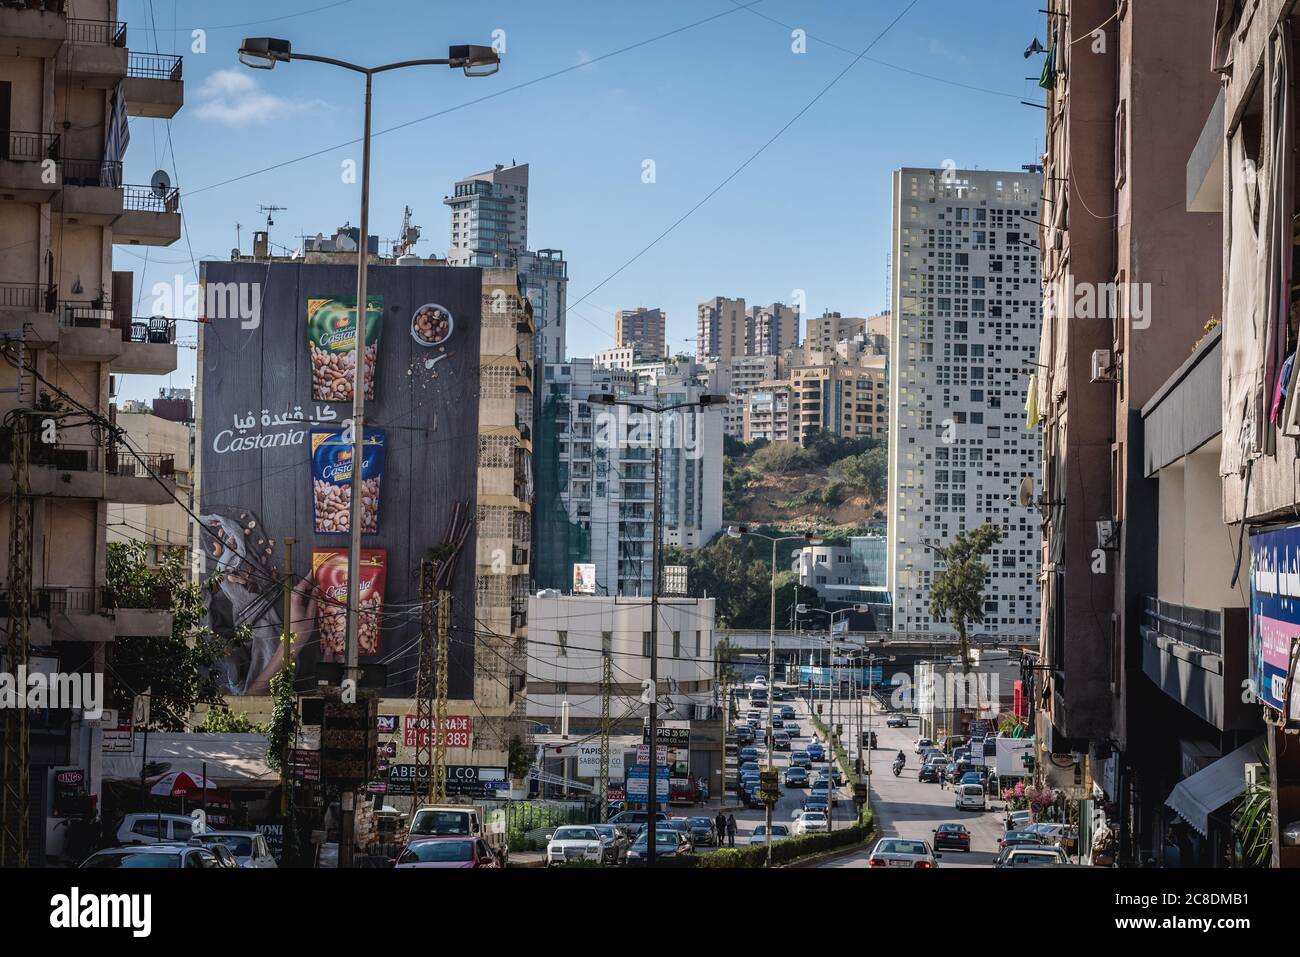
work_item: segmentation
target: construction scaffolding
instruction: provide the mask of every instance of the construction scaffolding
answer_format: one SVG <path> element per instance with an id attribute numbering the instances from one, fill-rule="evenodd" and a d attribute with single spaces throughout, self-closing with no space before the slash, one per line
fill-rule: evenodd
<path id="1" fill-rule="evenodd" d="M 25 673 L 28 663 L 31 597 L 32 593 L 32 526 L 34 513 L 29 471 L 32 431 L 37 425 L 34 411 L 16 408 L 6 416 L 5 424 L 11 437 L 11 456 L 14 492 L 10 503 L 8 599 L 9 608 L 5 666 L 11 674 Z M 30 823 L 30 747 L 28 711 L 25 707 L 5 708 L 4 736 L 3 797 L 0 813 L 0 867 L 26 867 L 28 863 L 28 835 Z"/>

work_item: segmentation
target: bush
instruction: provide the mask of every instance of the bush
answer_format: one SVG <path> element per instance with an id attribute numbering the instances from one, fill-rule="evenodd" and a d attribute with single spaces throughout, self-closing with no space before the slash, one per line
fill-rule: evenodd
<path id="1" fill-rule="evenodd" d="M 767 445 L 755 452 L 751 460 L 753 466 L 762 471 L 780 474 L 810 470 L 818 463 L 815 456 L 793 442 L 778 442 Z"/>
<path id="2" fill-rule="evenodd" d="M 872 836 L 873 828 L 870 811 L 864 814 L 864 823 L 825 834 L 815 834 L 792 837 L 775 842 L 772 846 L 772 861 L 774 865 L 786 864 L 804 857 L 866 842 Z M 698 866 L 702 868 L 760 868 L 766 865 L 767 844 L 752 844 L 743 848 L 723 849 L 700 858 Z"/>

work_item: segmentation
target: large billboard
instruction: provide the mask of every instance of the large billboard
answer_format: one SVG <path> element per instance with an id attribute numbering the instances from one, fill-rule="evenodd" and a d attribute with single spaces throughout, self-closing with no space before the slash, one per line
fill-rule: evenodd
<path id="1" fill-rule="evenodd" d="M 209 619 L 220 634 L 232 636 L 246 624 L 252 639 L 222 662 L 220 680 L 224 694 L 265 694 L 279 665 L 285 538 L 294 538 L 291 622 L 300 679 L 312 681 L 317 663 L 344 661 L 351 495 L 359 486 L 362 499 L 360 662 L 386 665 L 389 696 L 413 694 L 420 623 L 418 564 L 428 550 L 441 544 L 454 503 L 466 502 L 474 515 L 476 483 L 481 271 L 474 268 L 371 266 L 362 336 L 367 357 L 366 422 L 361 466 L 354 464 L 350 439 L 353 355 L 358 329 L 354 267 L 324 264 L 204 262 L 205 302 L 257 302 L 256 315 L 226 319 L 210 314 L 201 329 L 198 430 L 201 537 Z M 454 698 L 473 697 L 474 548 L 472 536 L 460 557 L 454 580 L 449 694 Z"/>
<path id="2" fill-rule="evenodd" d="M 1300 683 L 1295 683 L 1290 709 L 1285 708 L 1287 680 L 1292 671 L 1293 648 L 1300 642 L 1300 524 L 1250 535 L 1251 638 L 1250 649 L 1251 678 L 1254 692 L 1261 702 L 1292 718 L 1300 714 Z"/>

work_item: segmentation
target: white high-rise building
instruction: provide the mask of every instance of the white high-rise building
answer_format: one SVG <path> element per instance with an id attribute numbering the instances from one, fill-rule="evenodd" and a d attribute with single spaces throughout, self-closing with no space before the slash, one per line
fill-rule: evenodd
<path id="1" fill-rule="evenodd" d="M 450 266 L 510 267 L 514 265 L 513 258 L 527 250 L 528 220 L 528 164 L 507 167 L 497 164 L 494 169 L 471 175 L 457 182 L 451 195 L 442 200 L 451 210 L 450 240 L 447 258 Z"/>
<path id="2" fill-rule="evenodd" d="M 894 173 L 893 200 L 889 463 L 889 583 L 893 595 L 896 630 L 952 632 L 947 622 L 933 620 L 930 592 L 936 569 L 934 546 L 946 545 L 956 533 L 988 522 L 1002 529 L 1004 539 L 983 558 L 989 567 L 984 622 L 972 627 L 973 634 L 1037 635 L 1039 614 L 1039 537 L 1037 513 L 1016 504 L 1020 479 L 1039 474 L 1039 439 L 1025 427 L 1026 372 L 1036 368 L 1041 312 L 1038 252 L 1026 242 L 1036 234 L 1042 179 L 1037 173 L 904 168 Z"/>

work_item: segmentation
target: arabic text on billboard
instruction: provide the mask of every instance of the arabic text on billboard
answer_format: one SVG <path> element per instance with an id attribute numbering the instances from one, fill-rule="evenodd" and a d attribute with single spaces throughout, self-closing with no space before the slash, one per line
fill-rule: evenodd
<path id="1" fill-rule="evenodd" d="M 1250 649 L 1253 690 L 1261 702 L 1279 711 L 1285 711 L 1285 690 L 1290 667 L 1292 646 L 1300 636 L 1300 525 L 1283 528 L 1251 535 L 1251 642 Z M 1300 686 L 1293 690 L 1290 715 L 1300 714 Z"/>

